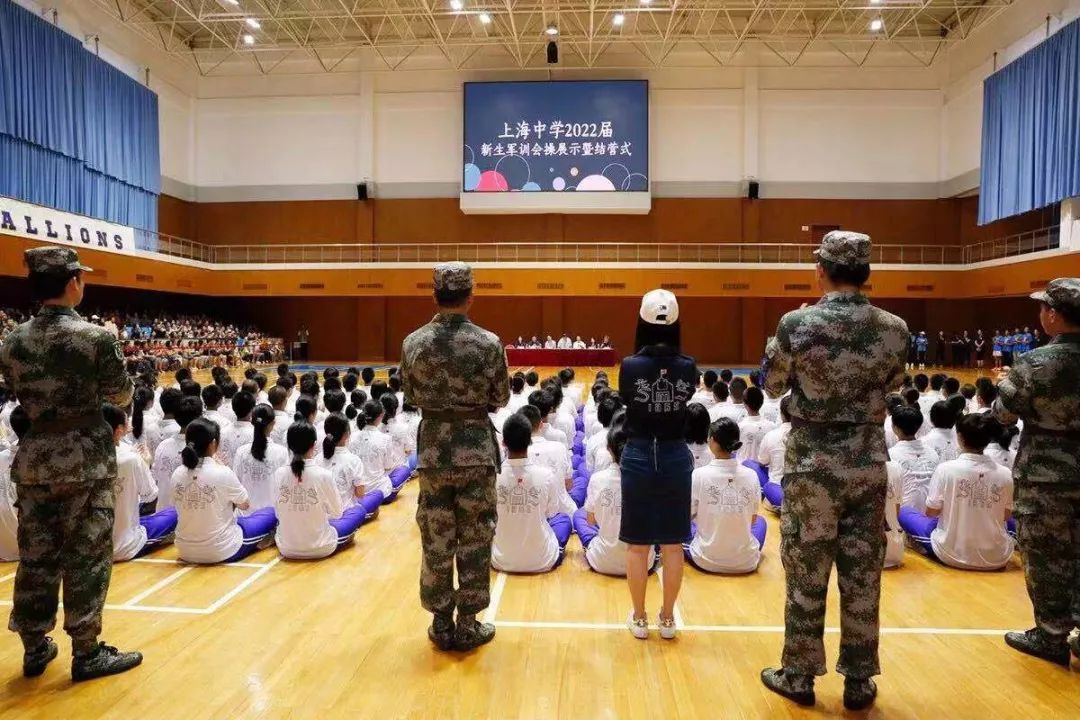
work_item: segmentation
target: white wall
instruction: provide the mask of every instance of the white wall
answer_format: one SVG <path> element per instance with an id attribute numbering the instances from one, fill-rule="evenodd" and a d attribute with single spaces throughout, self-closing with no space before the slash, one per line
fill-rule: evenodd
<path id="1" fill-rule="evenodd" d="M 943 111 L 942 134 L 942 165 L 941 180 L 945 181 L 979 169 L 981 162 L 981 134 L 983 91 L 982 82 L 968 84 L 954 89 L 955 94 L 947 96 Z"/>
<path id="2" fill-rule="evenodd" d="M 437 92 L 421 91 L 417 92 L 374 92 L 374 178 L 377 184 L 402 183 L 449 183 L 458 184 L 461 170 L 462 136 L 462 92 Z"/>
<path id="3" fill-rule="evenodd" d="M 650 167 L 653 180 L 658 182 L 715 181 L 739 182 L 743 177 L 743 90 L 711 89 L 696 90 L 676 89 L 651 91 L 651 138 Z"/>

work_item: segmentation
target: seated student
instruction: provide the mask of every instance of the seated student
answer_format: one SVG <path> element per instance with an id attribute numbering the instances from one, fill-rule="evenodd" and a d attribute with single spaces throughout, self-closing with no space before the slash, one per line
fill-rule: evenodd
<path id="1" fill-rule="evenodd" d="M 390 472 L 395 469 L 391 459 L 392 451 L 392 439 L 379 429 L 384 412 L 382 402 L 370 400 L 363 407 L 362 413 L 357 418 L 358 432 L 352 434 L 348 446 L 349 451 L 361 459 L 364 470 L 363 485 L 365 494 L 375 491 L 382 493 L 382 502 L 387 503 L 395 499 L 404 478 L 396 486 L 392 483 Z"/>
<path id="2" fill-rule="evenodd" d="M 975 385 L 967 383 L 960 388 L 960 394 L 965 400 L 966 404 L 965 413 L 972 413 L 980 411 L 976 399 L 977 389 Z"/>
<path id="3" fill-rule="evenodd" d="M 766 532 L 766 521 L 758 512 L 760 501 L 760 485 L 755 472 L 740 464 L 735 455 L 741 447 L 739 425 L 727 418 L 722 418 L 711 424 L 709 432 L 709 447 L 714 459 L 704 467 L 694 470 L 692 477 L 691 504 L 691 536 L 684 548 L 687 561 L 700 570 L 711 573 L 740 574 L 755 571 L 759 565 Z"/>
<path id="4" fill-rule="evenodd" d="M 574 512 L 579 505 L 569 494 L 571 490 L 578 491 L 579 486 L 587 489 L 588 477 L 574 479 L 568 456 L 564 448 L 558 443 L 544 439 L 542 432 L 542 420 L 540 412 L 536 407 L 530 404 L 523 407 L 518 413 L 528 420 L 532 429 L 532 438 L 528 450 L 529 458 L 535 463 L 546 467 L 552 471 L 558 486 L 562 488 L 560 499 L 563 510 L 569 514 Z"/>
<path id="5" fill-rule="evenodd" d="M 308 394 L 301 394 L 296 403 L 296 408 L 290 426 L 296 423 L 305 422 L 314 427 L 319 414 L 317 402 L 313 396 Z M 317 442 L 322 442 L 321 432 L 317 430 Z"/>
<path id="6" fill-rule="evenodd" d="M 902 491 L 901 504 L 921 512 L 925 511 L 925 502 L 931 479 L 940 461 L 939 454 L 916 436 L 924 421 L 922 414 L 917 406 L 905 406 L 895 409 L 892 415 L 893 427 L 898 439 L 896 445 L 889 449 L 890 460 L 898 464 L 902 472 Z"/>
<path id="7" fill-rule="evenodd" d="M 708 444 L 709 429 L 710 423 L 708 411 L 702 404 L 691 401 L 687 406 L 684 430 L 684 437 L 694 459 L 694 467 L 699 468 L 708 464 L 713 459 Z"/>
<path id="8" fill-rule="evenodd" d="M 734 377 L 729 384 L 730 400 L 732 404 L 740 407 L 744 406 L 745 393 L 748 388 L 748 383 L 743 377 Z"/>
<path id="9" fill-rule="evenodd" d="M 152 476 L 158 490 L 156 510 L 159 512 L 173 506 L 173 493 L 172 476 L 181 463 L 181 452 L 185 445 L 183 434 L 164 439 L 159 445 L 155 453 L 151 469 Z M 175 421 L 182 430 L 186 431 L 187 426 L 202 415 L 203 407 L 200 397 L 181 397 L 175 406 Z"/>
<path id="10" fill-rule="evenodd" d="M 1014 541 L 1005 528 L 1012 516 L 1013 482 L 1010 471 L 982 453 L 990 440 L 990 429 L 993 419 L 984 415 L 968 415 L 958 421 L 957 430 L 962 453 L 958 459 L 942 463 L 933 476 L 924 514 L 910 508 L 900 508 L 900 524 L 920 548 L 930 556 L 951 567 L 974 570 L 995 570 L 1003 568 L 1008 562 L 1014 550 Z"/>
<path id="11" fill-rule="evenodd" d="M 276 524 L 273 506 L 255 510 L 245 517 L 237 517 L 234 510 L 249 511 L 248 494 L 231 469 L 216 462 L 213 457 L 218 450 L 219 429 L 215 422 L 199 417 L 189 425 L 185 433 L 186 444 L 182 454 L 183 465 L 173 473 L 172 482 L 175 489 L 175 504 L 178 517 L 174 542 L 181 559 L 193 564 L 211 564 L 239 561 L 258 550 L 260 545 L 268 542 Z"/>
<path id="12" fill-rule="evenodd" d="M 743 396 L 743 404 L 746 411 L 746 416 L 738 422 L 741 445 L 735 459 L 741 462 L 745 460 L 756 460 L 760 446 L 765 434 L 774 428 L 774 424 L 768 421 L 759 414 L 764 401 L 764 393 L 759 387 L 748 387 Z"/>
<path id="13" fill-rule="evenodd" d="M 544 421 L 542 427 L 543 437 L 562 446 L 566 451 L 570 450 L 571 442 L 564 432 L 554 425 L 555 418 L 553 414 L 554 398 L 552 394 L 546 390 L 539 390 L 531 393 L 529 397 L 529 403 L 540 410 Z"/>
<path id="14" fill-rule="evenodd" d="M 363 505 L 368 519 L 376 517 L 384 497 L 381 490 L 364 491 L 365 473 L 363 461 L 347 449 L 351 436 L 350 424 L 344 416 L 332 414 L 324 422 L 325 435 L 320 465 L 330 471 L 344 509 L 359 504 Z"/>
<path id="15" fill-rule="evenodd" d="M 887 416 L 884 422 L 884 430 L 887 448 L 891 448 L 897 443 L 898 439 L 893 428 L 892 412 L 899 407 L 907 405 L 903 397 L 898 393 L 888 393 L 885 398 Z"/>
<path id="16" fill-rule="evenodd" d="M 957 414 L 947 401 L 940 401 L 931 406 L 929 417 L 933 427 L 924 440 L 925 445 L 936 452 L 939 457 L 940 463 L 955 459 L 959 456 L 955 426 L 957 419 Z"/>
<path id="17" fill-rule="evenodd" d="M 887 473 L 886 516 L 886 550 L 883 568 L 890 568 L 899 567 L 903 562 L 905 543 L 905 536 L 899 521 L 899 516 L 903 492 L 903 471 L 899 464 L 889 460 L 886 464 Z"/>
<path id="18" fill-rule="evenodd" d="M 228 428 L 231 423 L 220 408 L 224 396 L 220 388 L 217 385 L 211 384 L 203 388 L 201 394 L 204 405 L 204 416 L 212 420 L 217 423 L 223 432 Z"/>
<path id="19" fill-rule="evenodd" d="M 970 412 L 979 413 L 991 413 L 994 402 L 998 396 L 998 392 L 996 384 L 988 378 L 982 377 L 976 381 L 976 395 L 975 399 L 976 409 Z"/>
<path id="20" fill-rule="evenodd" d="M 117 478 L 113 485 L 114 498 L 113 547 L 113 562 L 124 562 L 140 556 L 169 541 L 177 523 L 177 514 L 174 507 L 166 508 L 154 514 L 140 517 L 140 505 L 143 498 L 157 495 L 157 490 L 149 468 L 135 448 L 121 441 L 128 431 L 127 418 L 124 410 L 112 404 L 105 404 L 101 407 L 104 418 L 112 429 L 117 459 Z"/>
<path id="21" fill-rule="evenodd" d="M 399 421 L 398 416 L 399 403 L 397 397 L 391 393 L 386 393 L 380 399 L 384 412 L 380 430 L 391 439 L 390 461 L 393 470 L 405 465 L 413 450 L 413 440 L 408 423 Z"/>
<path id="22" fill-rule="evenodd" d="M 998 464 L 1010 470 L 1014 467 L 1017 453 L 1012 448 L 1013 441 L 1020 432 L 1016 425 L 1006 425 L 995 419 L 989 426 L 990 441 L 984 453 Z"/>
<path id="23" fill-rule="evenodd" d="M 593 571 L 606 575 L 625 576 L 628 546 L 619 539 L 622 509 L 622 499 L 620 465 L 621 455 L 627 440 L 626 432 L 620 427 L 611 430 L 607 435 L 607 449 L 615 460 L 608 467 L 593 474 L 589 483 L 587 496 L 583 507 L 573 515 L 574 528 L 585 551 L 586 562 Z M 654 567 L 657 561 L 656 548 L 649 548 L 648 566 Z"/>
<path id="24" fill-rule="evenodd" d="M 17 494 L 16 488 L 11 476 L 11 469 L 18 446 L 18 442 L 29 432 L 31 421 L 25 409 L 18 405 L 9 413 L 8 418 L 12 431 L 11 443 L 8 448 L 0 452 L 0 562 L 16 562 L 20 559 L 17 539 L 18 523 L 18 513 L 16 508 Z"/>
<path id="25" fill-rule="evenodd" d="M 611 462 L 610 454 L 606 453 L 607 435 L 615 414 L 624 407 L 621 397 L 614 393 L 608 393 L 598 406 L 596 416 L 598 423 L 602 430 L 587 438 L 585 446 L 585 464 L 586 472 L 590 474 L 603 467 L 598 467 L 598 461 L 603 461 L 603 466 Z"/>
<path id="26" fill-rule="evenodd" d="M 551 395 L 551 425 L 560 430 L 567 439 L 566 443 L 568 450 L 572 449 L 576 440 L 576 409 L 571 399 L 567 399 L 560 379 L 556 378 L 545 382 L 544 391 Z"/>
<path id="27" fill-rule="evenodd" d="M 942 392 L 946 400 L 960 394 L 961 384 L 958 378 L 950 376 L 945 379 L 942 388 Z"/>
<path id="28" fill-rule="evenodd" d="M 550 571 L 561 564 L 571 531 L 570 515 L 560 512 L 561 504 L 555 475 L 547 467 L 529 458 L 532 430 L 529 420 L 523 415 L 517 414 L 510 417 L 503 426 L 502 436 L 507 455 L 496 481 L 498 519 L 491 551 L 491 564 L 494 569 L 505 572 L 537 573 Z"/>
<path id="29" fill-rule="evenodd" d="M 148 463 L 152 460 L 155 450 L 161 439 L 159 424 L 149 412 L 154 400 L 154 391 L 148 387 L 138 386 L 134 393 L 132 403 L 131 428 L 125 440 L 133 446 L 137 448 L 138 452 L 146 458 Z"/>
<path id="30" fill-rule="evenodd" d="M 585 429 L 586 439 L 590 439 L 598 433 L 606 433 L 598 420 L 597 415 L 600 403 L 608 396 L 617 394 L 609 386 L 606 381 L 598 381 L 592 386 L 583 414 L 583 420 Z"/>
<path id="31" fill-rule="evenodd" d="M 713 384 L 714 404 L 709 408 L 710 422 L 714 422 L 721 417 L 728 417 L 738 422 L 742 417 L 745 411 L 744 408 L 734 406 L 730 401 L 730 393 L 728 385 L 720 379 Z"/>
<path id="32" fill-rule="evenodd" d="M 706 370 L 702 376 L 701 385 L 690 399 L 689 403 L 697 403 L 703 405 L 708 411 L 716 402 L 712 389 L 718 378 L 717 373 L 713 370 Z"/>
<path id="33" fill-rule="evenodd" d="M 254 427 L 251 421 L 251 414 L 255 407 L 255 401 L 254 396 L 246 392 L 238 392 L 233 396 L 231 404 L 236 420 L 226 428 L 222 430 L 218 461 L 232 468 L 236 453 L 240 447 L 252 442 L 254 433 Z"/>
<path id="34" fill-rule="evenodd" d="M 310 560 L 328 557 L 351 542 L 357 530 L 366 520 L 366 509 L 363 505 L 344 504 L 331 471 L 310 461 L 316 453 L 317 435 L 315 428 L 304 419 L 291 424 L 286 436 L 291 458 L 290 465 L 278 469 L 274 476 L 276 516 L 278 520 L 275 541 L 282 556 L 289 559 Z M 347 426 L 344 418 L 334 418 L 339 421 Z M 333 439 L 329 436 L 323 441 L 332 443 Z"/>
<path id="35" fill-rule="evenodd" d="M 268 402 L 272 408 L 275 416 L 273 427 L 269 440 L 279 446 L 284 447 L 285 437 L 288 426 L 293 422 L 293 417 L 287 410 L 289 394 L 283 387 L 275 386 L 268 393 Z"/>
<path id="36" fill-rule="evenodd" d="M 156 454 L 157 446 L 164 440 L 171 437 L 178 437 L 181 433 L 181 429 L 175 418 L 176 407 L 183 396 L 177 388 L 166 388 L 162 392 L 158 402 L 162 412 L 162 418 L 158 425 L 159 433 L 153 448 L 149 448 Z"/>
<path id="37" fill-rule="evenodd" d="M 506 407 L 511 413 L 515 412 L 528 402 L 528 396 L 524 393 L 525 383 L 524 374 L 517 372 L 510 378 L 511 395 Z"/>
<path id="38" fill-rule="evenodd" d="M 277 415 L 270 405 L 260 404 L 251 412 L 252 437 L 251 442 L 240 446 L 236 452 L 231 466 L 248 497 L 248 503 L 253 511 L 274 506 L 274 490 L 273 479 L 277 470 L 288 463 L 288 453 L 285 448 L 270 440 L 277 421 Z"/>
<path id="39" fill-rule="evenodd" d="M 768 470 L 768 482 L 762 487 L 762 491 L 766 507 L 775 512 L 779 512 L 781 507 L 783 495 L 781 483 L 784 474 L 787 440 L 791 430 L 790 406 L 791 402 L 790 396 L 785 396 L 780 403 L 779 409 L 782 422 L 779 426 L 768 432 L 763 439 L 758 451 L 757 462 Z"/>

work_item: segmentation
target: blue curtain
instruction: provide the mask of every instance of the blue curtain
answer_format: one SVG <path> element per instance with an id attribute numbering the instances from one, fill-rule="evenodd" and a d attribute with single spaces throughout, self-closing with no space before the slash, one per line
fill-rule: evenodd
<path id="1" fill-rule="evenodd" d="M 984 84 L 981 184 L 979 223 L 983 224 L 1050 205 L 1070 197 L 1080 196 L 1080 21 L 1074 21 L 1041 44 L 988 78 Z"/>
<path id="2" fill-rule="evenodd" d="M 157 94 L 84 49 L 78 40 L 9 0 L 0 0 L 0 194 L 53 208 L 156 231 L 160 172 Z"/>

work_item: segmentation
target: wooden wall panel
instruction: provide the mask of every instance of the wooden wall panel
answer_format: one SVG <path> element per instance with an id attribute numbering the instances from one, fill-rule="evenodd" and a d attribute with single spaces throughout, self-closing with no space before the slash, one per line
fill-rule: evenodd
<path id="1" fill-rule="evenodd" d="M 1058 204 L 1001 220 L 982 226 L 978 226 L 978 195 L 956 199 L 959 209 L 959 244 L 968 245 L 1053 226 L 1060 222 L 1060 210 Z"/>
<path id="2" fill-rule="evenodd" d="M 195 204 L 167 195 L 159 195 L 158 212 L 159 216 L 158 223 L 159 232 L 177 237 L 193 240 L 197 240 L 196 213 Z"/>
<path id="3" fill-rule="evenodd" d="M 251 202 L 227 203 L 199 203 L 194 205 L 196 241 L 216 245 L 231 244 L 349 244 L 370 242 L 369 204 L 356 201 L 327 201 Z"/>
<path id="4" fill-rule="evenodd" d="M 480 243 L 480 244 L 517 242 L 522 243 L 544 242 L 550 239 L 549 218 L 557 216 L 535 215 L 466 215 L 461 212 L 458 198 L 374 200 L 374 242 L 383 244 Z"/>
<path id="5" fill-rule="evenodd" d="M 832 225 L 869 234 L 877 244 L 949 245 L 957 243 L 958 222 L 956 201 L 948 199 L 942 200 L 839 200 L 817 199 L 766 199 L 760 201 L 760 229 L 758 238 L 746 242 L 781 243 L 808 243 L 812 241 L 810 233 L 802 230 L 802 226 Z"/>

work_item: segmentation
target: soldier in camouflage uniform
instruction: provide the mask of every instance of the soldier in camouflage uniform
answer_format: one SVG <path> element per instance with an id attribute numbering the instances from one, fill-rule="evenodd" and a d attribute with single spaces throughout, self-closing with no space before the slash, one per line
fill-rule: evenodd
<path id="1" fill-rule="evenodd" d="M 1007 423 L 1024 420 L 1014 471 L 1014 509 L 1028 592 L 1033 605 L 1036 627 L 1024 632 L 1010 632 L 1004 637 L 1008 644 L 1019 651 L 1069 667 L 1069 644 L 1073 654 L 1080 658 L 1080 641 L 1068 634 L 1080 624 L 1080 416 L 1080 278 L 1064 278 L 1053 281 L 1031 297 L 1041 303 L 1040 321 L 1052 341 L 1019 357 L 999 387 L 999 396 L 994 405 L 995 416 Z"/>
<path id="2" fill-rule="evenodd" d="M 20 444 L 10 472 L 17 489 L 19 565 L 16 576 L 9 629 L 19 634 L 24 645 L 24 673 L 27 677 L 40 676 L 57 653 L 56 643 L 47 635 L 55 626 L 60 585 L 63 580 L 64 626 L 73 643 L 72 677 L 81 680 L 122 672 L 141 663 L 140 653 L 123 653 L 98 641 L 112 566 L 113 485 L 118 473 L 111 430 L 100 412 L 103 401 L 125 406 L 131 401 L 133 386 L 125 371 L 120 344 L 102 328 L 83 321 L 74 309 L 83 296 L 83 267 L 73 249 L 51 246 L 27 250 L 25 256 L 32 293 L 44 305 L 34 318 L 15 329 L 0 347 L 0 372 L 15 391 L 32 424 Z"/>
<path id="3" fill-rule="evenodd" d="M 786 577 L 785 640 L 781 668 L 762 671 L 762 682 L 771 690 L 804 705 L 814 705 L 814 678 L 826 672 L 823 639 L 827 588 L 833 563 L 837 566 L 841 603 L 841 644 L 837 671 L 845 676 L 844 704 L 850 709 L 868 708 L 877 694 L 872 676 L 880 673 L 878 657 L 880 581 L 885 550 L 886 448 L 883 425 L 886 415 L 885 396 L 903 382 L 909 335 L 905 321 L 872 305 L 860 290 L 870 275 L 870 237 L 858 233 L 833 232 L 826 235 L 816 255 L 818 283 L 826 294 L 817 304 L 785 314 L 766 350 L 766 390 L 774 398 L 791 389 L 791 431 L 787 444 L 781 516 L 781 555 Z"/>
<path id="4" fill-rule="evenodd" d="M 435 615 L 428 636 L 439 649 L 469 650 L 492 640 L 496 629 L 491 625 L 478 622 L 475 616 L 489 605 L 490 555 L 497 515 L 495 480 L 500 461 L 497 439 L 488 415 L 509 402 L 506 356 L 498 337 L 470 322 L 466 315 L 472 301 L 472 270 L 462 262 L 437 265 L 434 272 L 434 294 L 439 310 L 431 322 L 410 334 L 403 342 L 400 369 L 405 400 L 423 410 L 418 436 L 418 472 L 420 488 L 417 515 L 421 534 L 423 558 L 419 591 L 423 607 Z M 455 592 L 452 579 L 456 561 L 459 587 Z"/>

